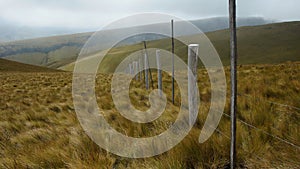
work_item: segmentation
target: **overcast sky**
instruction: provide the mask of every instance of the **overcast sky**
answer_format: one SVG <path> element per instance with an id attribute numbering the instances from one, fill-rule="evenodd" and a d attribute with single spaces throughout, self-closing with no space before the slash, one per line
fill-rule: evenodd
<path id="1" fill-rule="evenodd" d="M 0 18 L 19 24 L 26 26 L 57 27 L 82 28 L 100 28 L 114 20 L 127 16 L 143 12 L 160 12 L 180 17 L 184 19 L 197 19 L 218 16 L 228 16 L 228 0 L 104 0 L 22 0 L 0 0 Z M 238 6 L 238 17 L 259 16 L 269 19 L 273 19 L 283 21 L 300 20 L 300 0 L 237 0 Z"/>

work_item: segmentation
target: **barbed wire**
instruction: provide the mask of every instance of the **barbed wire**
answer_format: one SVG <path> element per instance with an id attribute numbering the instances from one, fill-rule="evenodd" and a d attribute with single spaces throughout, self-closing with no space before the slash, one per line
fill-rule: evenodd
<path id="1" fill-rule="evenodd" d="M 269 162 L 267 160 L 255 154 L 254 154 L 247 150 L 244 149 L 242 150 L 250 154 L 256 158 L 262 161 Z M 232 139 L 229 137 L 231 136 L 229 136 L 220 130 L 216 128 L 215 127 L 215 131 L 223 136 L 228 140 Z M 211 128 L 214 128 L 210 126 L 208 126 Z"/>
<path id="2" fill-rule="evenodd" d="M 247 94 L 238 93 L 239 96 L 243 96 L 254 99 L 258 100 L 258 99 L 268 103 L 280 106 L 286 107 L 300 111 L 300 107 L 293 106 L 285 104 L 272 101 L 271 101 L 264 99 L 260 98 L 256 98 Z"/>
<path id="3" fill-rule="evenodd" d="M 255 129 L 261 130 L 262 133 L 263 131 L 263 133 L 273 137 L 280 141 L 290 145 L 299 149 L 300 148 L 299 146 L 292 143 L 279 137 L 266 132 L 261 129 L 258 128 L 253 125 L 250 124 L 243 121 L 239 119 L 238 119 L 241 123 Z M 261 161 L 267 162 L 271 162 L 265 159 L 265 158 L 258 155 L 246 149 L 243 149 L 241 150 L 247 153 L 252 156 Z M 221 134 L 225 138 L 228 140 L 232 139 L 229 137 L 231 136 L 229 136 L 220 130 L 221 129 L 214 128 L 217 133 Z M 222 112 L 222 114 L 223 114 L 227 117 L 231 117 L 231 116 L 227 114 Z M 254 161 L 252 162 L 254 162 L 258 164 L 259 164 L 258 162 Z M 208 127 L 212 128 L 214 127 L 209 126 Z M 273 164 L 271 163 L 271 165 L 275 165 Z"/>
<path id="4" fill-rule="evenodd" d="M 280 137 L 267 132 L 266 131 L 259 128 L 240 119 L 238 117 L 237 120 L 241 122 L 243 124 L 247 126 L 257 130 L 263 133 L 276 139 L 280 141 L 290 145 L 298 149 L 300 149 L 300 146 L 297 145 L 291 142 Z M 231 116 L 223 112 L 219 112 L 225 115 L 226 117 L 231 118 Z"/>
<path id="5" fill-rule="evenodd" d="M 230 140 L 230 136 L 229 136 L 223 132 L 216 128 L 212 127 L 209 125 L 207 126 L 210 127 L 210 128 L 215 130 L 217 132 L 222 135 L 226 138 Z"/>

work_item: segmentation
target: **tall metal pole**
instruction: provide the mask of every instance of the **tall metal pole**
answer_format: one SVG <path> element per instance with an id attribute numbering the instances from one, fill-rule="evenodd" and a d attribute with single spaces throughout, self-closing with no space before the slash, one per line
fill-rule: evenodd
<path id="1" fill-rule="evenodd" d="M 230 27 L 230 38 L 231 58 L 231 138 L 230 159 L 230 168 L 233 169 L 236 167 L 236 117 L 237 97 L 237 46 L 236 25 L 236 0 L 229 0 L 229 7 Z"/>
<path id="2" fill-rule="evenodd" d="M 175 21 L 171 20 L 171 26 L 172 40 L 172 102 L 174 105 L 174 89 L 175 91 L 174 86 L 174 76 L 175 78 L 174 73 L 174 22 Z"/>

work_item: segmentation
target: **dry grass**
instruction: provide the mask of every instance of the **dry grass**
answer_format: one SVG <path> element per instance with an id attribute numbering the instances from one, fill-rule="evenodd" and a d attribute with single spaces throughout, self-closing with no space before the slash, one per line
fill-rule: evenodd
<path id="1" fill-rule="evenodd" d="M 1 87 L 0 92 L 1 97 L 0 104 L 0 168 L 224 168 L 228 167 L 229 157 L 229 139 L 216 131 L 209 140 L 203 144 L 198 144 L 198 138 L 210 104 L 210 94 L 208 77 L 204 70 L 199 70 L 199 89 L 201 93 L 201 112 L 195 125 L 188 136 L 178 145 L 164 154 L 150 158 L 142 159 L 132 159 L 122 158 L 107 152 L 99 147 L 88 138 L 79 124 L 74 110 L 71 91 L 72 74 L 64 72 L 32 73 L 0 72 L 0 78 Z M 300 63 L 287 63 L 273 66 L 267 65 L 256 66 L 252 65 L 239 67 L 239 91 L 240 95 L 238 99 L 238 118 L 267 132 L 285 139 L 300 146 L 299 122 L 300 111 L 290 108 L 268 103 L 266 100 L 287 104 L 293 106 L 300 107 Z M 300 150 L 276 139 L 264 133 L 238 122 L 237 140 L 238 156 L 238 167 L 243 168 L 300 168 Z M 179 92 L 176 90 L 176 104 L 172 106 L 170 102 L 171 82 L 168 76 L 164 74 L 164 89 L 168 97 L 167 109 L 160 118 L 151 123 L 143 124 L 132 123 L 123 117 L 115 110 L 110 94 L 110 83 L 111 75 L 98 74 L 96 88 L 98 101 L 101 101 L 100 109 L 104 110 L 107 121 L 120 132 L 135 137 L 142 137 L 155 135 L 165 130 L 176 118 L 179 102 Z M 130 93 L 131 100 L 136 107 L 142 110 L 149 107 L 148 98 L 148 92 L 144 90 L 144 84 L 140 82 L 132 82 Z M 223 133 L 229 137 L 229 117 L 223 116 L 218 128 Z M 223 113 L 229 113 L 229 101 Z M 227 76 L 230 70 L 226 68 Z"/>

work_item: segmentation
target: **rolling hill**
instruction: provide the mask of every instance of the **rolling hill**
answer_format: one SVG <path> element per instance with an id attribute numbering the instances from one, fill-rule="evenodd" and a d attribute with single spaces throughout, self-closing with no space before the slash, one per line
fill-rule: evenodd
<path id="1" fill-rule="evenodd" d="M 81 48 L 87 40 L 92 34 L 92 32 L 84 33 L 68 35 L 50 37 L 33 39 L 27 40 L 23 40 L 12 42 L 0 43 L 0 57 L 7 59 L 25 63 L 30 64 L 44 66 L 53 68 L 57 68 L 72 62 L 76 60 L 78 54 Z M 220 30 L 228 28 L 228 23 L 227 18 L 222 17 L 213 18 L 190 21 L 198 27 L 204 32 Z M 107 40 L 110 40 L 111 36 L 117 36 L 119 32 L 127 32 L 133 29 L 139 30 L 140 29 L 144 29 L 146 27 L 158 27 L 164 29 L 169 29 L 170 26 L 169 23 L 161 23 L 157 24 L 116 29 L 111 30 L 107 30 Z M 273 21 L 257 17 L 251 17 L 249 18 L 238 18 L 238 26 L 261 25 L 269 23 Z M 160 39 L 164 38 L 164 37 L 152 34 L 152 35 L 135 36 L 123 42 L 119 45 L 128 45 L 138 43 L 146 39 L 148 41 Z M 175 28 L 181 27 L 179 22 L 175 22 Z M 189 35 L 189 32 L 184 32 L 185 35 Z"/>
<path id="2" fill-rule="evenodd" d="M 280 23 L 249 27 L 242 27 L 238 29 L 238 64 L 264 64 L 271 63 L 269 64 L 280 63 L 290 61 L 300 61 L 300 50 L 299 46 L 300 42 L 300 22 L 289 22 L 285 23 Z M 103 61 L 99 67 L 99 72 L 113 72 L 116 67 L 127 55 L 143 48 L 143 44 L 139 43 L 133 45 L 117 47 L 108 52 Z M 229 65 L 230 61 L 229 60 L 229 36 L 230 34 L 228 29 L 224 30 L 206 33 L 207 36 L 215 47 L 224 65 Z M 164 39 L 147 42 L 148 48 L 159 48 L 171 51 L 171 40 L 169 39 Z M 178 42 L 175 41 L 175 53 L 179 56 L 183 56 L 182 60 L 187 61 L 187 47 Z M 75 63 L 71 63 L 60 68 L 62 69 L 72 71 Z M 95 57 L 91 57 L 91 60 L 85 59 L 85 62 L 94 62 Z M 184 38 L 194 38 L 194 36 L 187 36 Z"/>
<path id="3" fill-rule="evenodd" d="M 54 69 L 38 66 L 32 65 L 21 63 L 0 58 L 0 72 L 62 72 L 59 70 Z"/>

